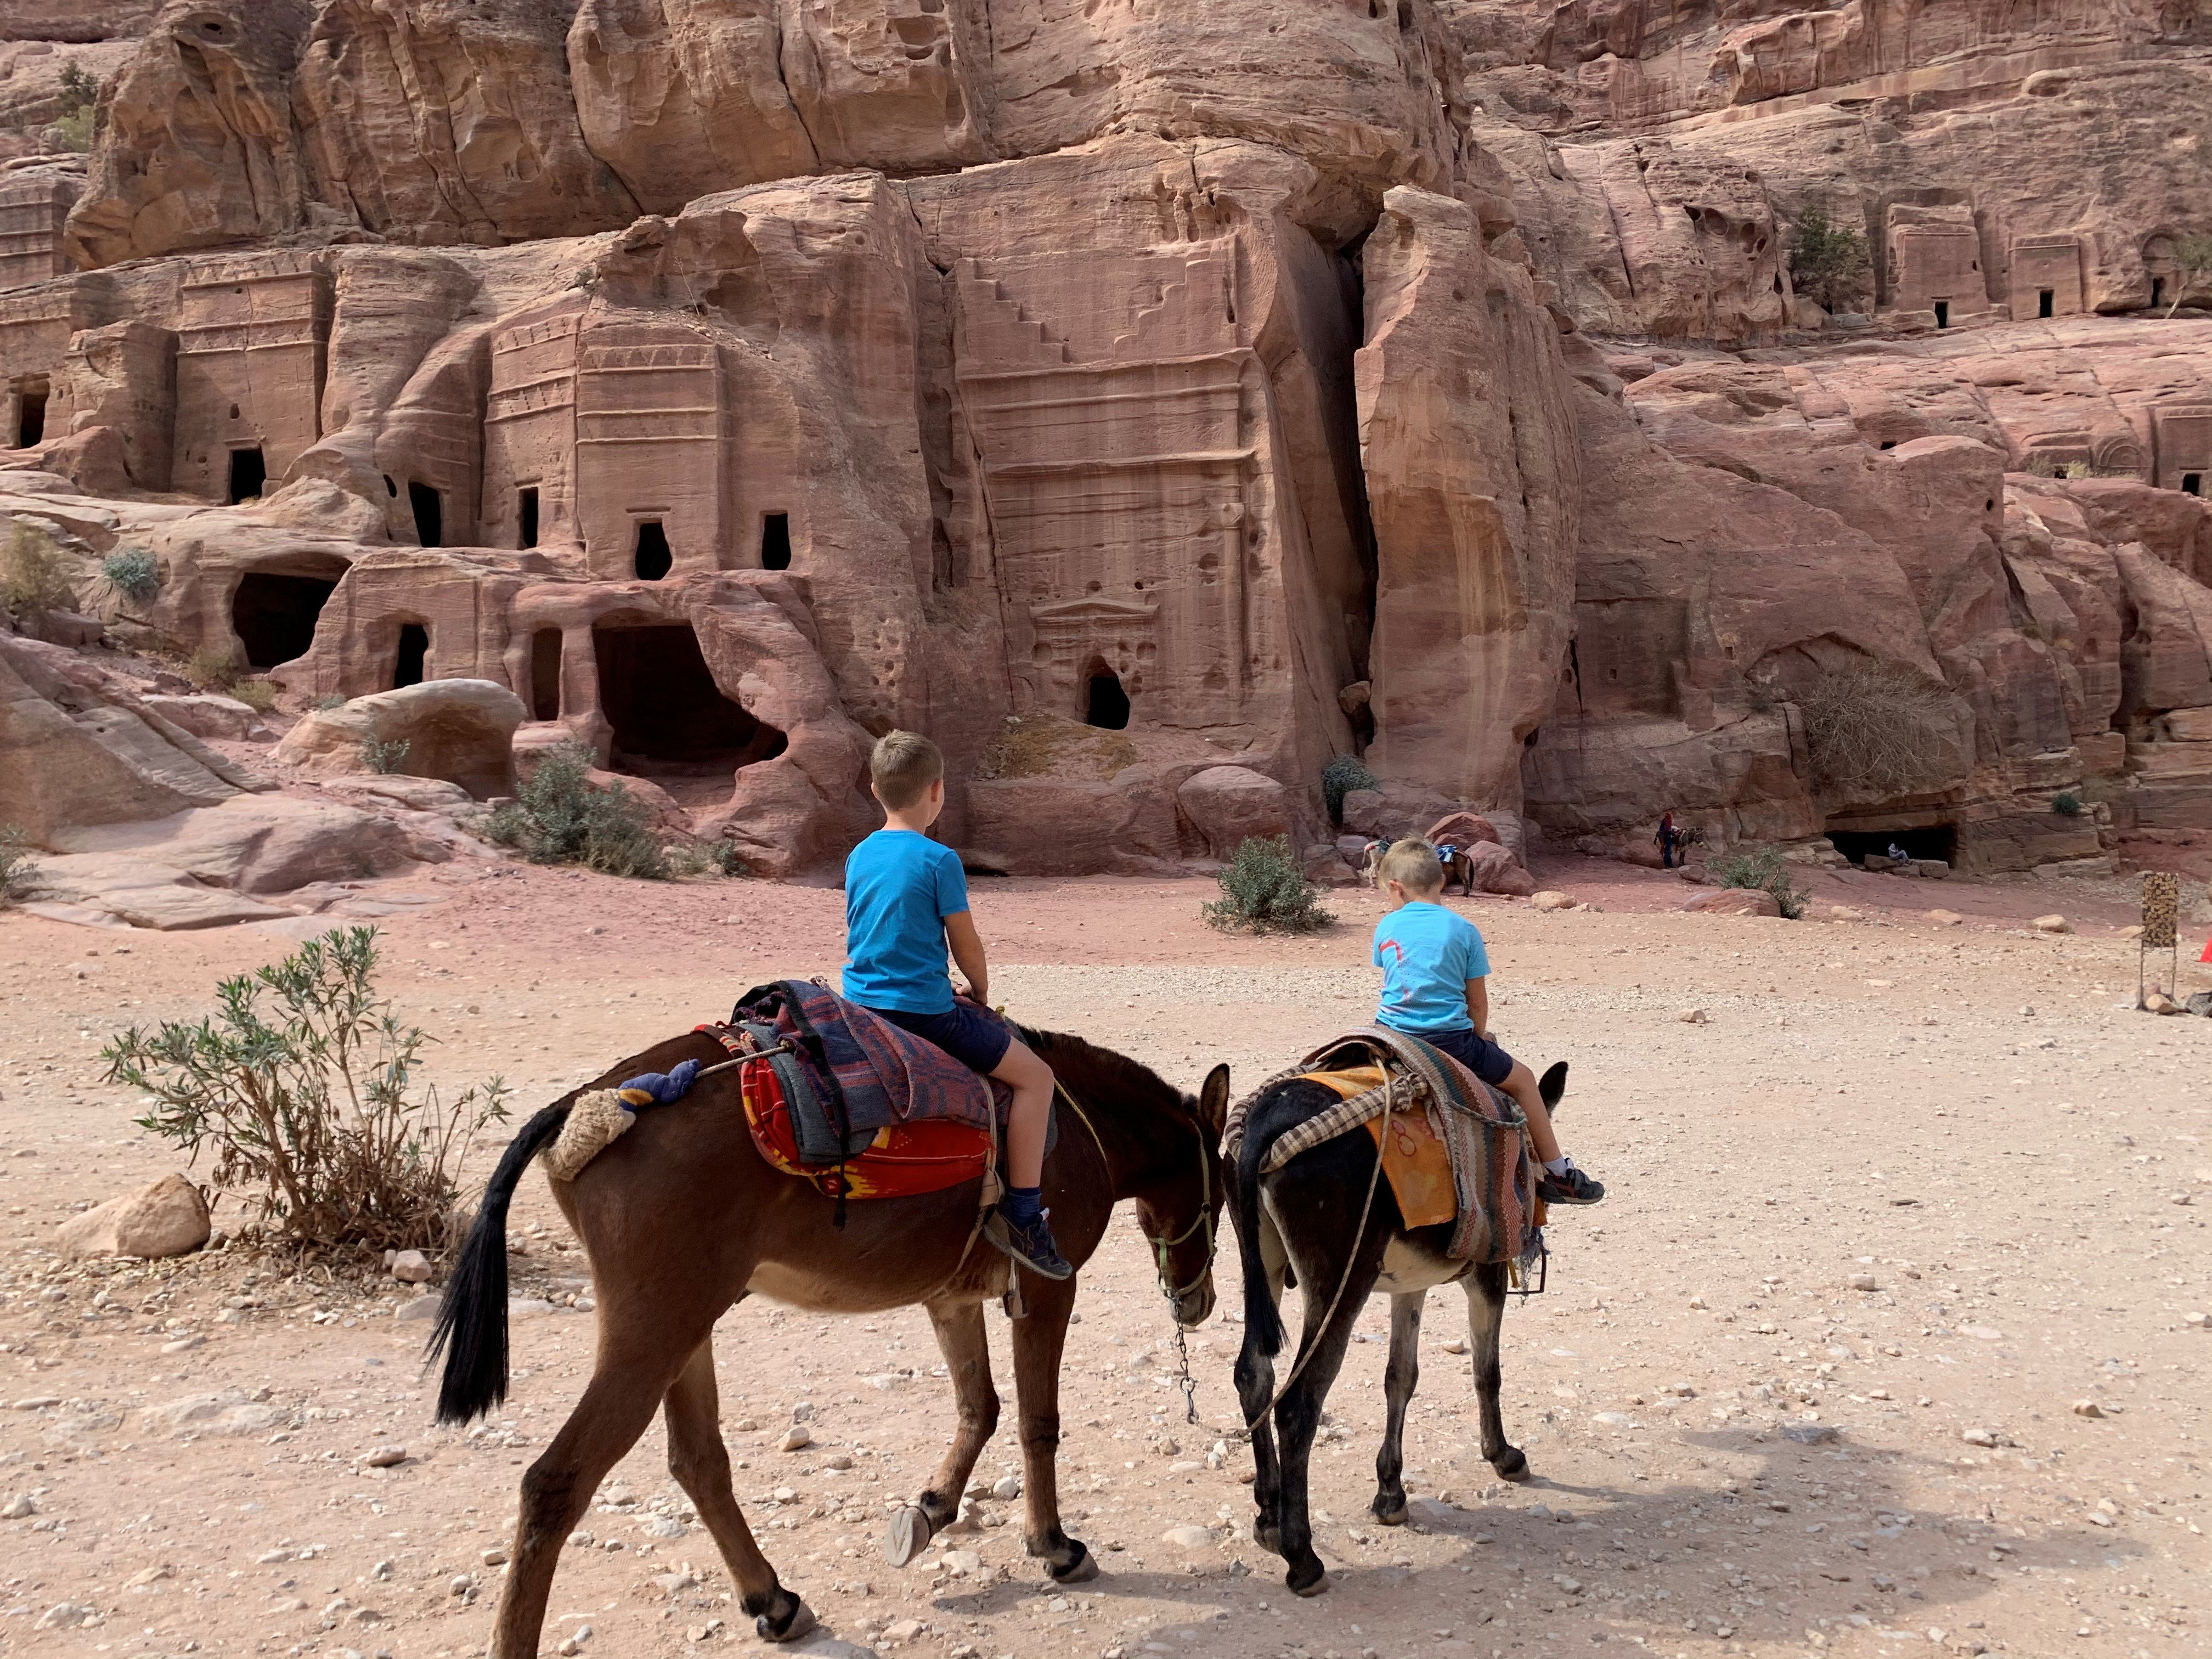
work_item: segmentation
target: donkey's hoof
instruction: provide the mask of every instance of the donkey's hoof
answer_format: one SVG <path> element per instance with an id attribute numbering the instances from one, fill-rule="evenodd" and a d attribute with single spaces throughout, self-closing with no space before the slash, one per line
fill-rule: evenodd
<path id="1" fill-rule="evenodd" d="M 1522 1483 L 1532 1478 L 1527 1457 L 1519 1448 L 1509 1447 L 1499 1456 L 1492 1460 L 1493 1470 L 1499 1478 L 1510 1482 Z"/>
<path id="2" fill-rule="evenodd" d="M 1048 1575 L 1056 1584 L 1066 1585 L 1088 1582 L 1098 1577 L 1099 1567 L 1096 1558 L 1080 1540 L 1070 1540 L 1068 1543 L 1069 1554 L 1065 1563 L 1047 1562 Z"/>
<path id="3" fill-rule="evenodd" d="M 777 1595 L 788 1604 L 778 1611 L 765 1612 L 757 1616 L 754 1622 L 757 1632 L 763 1640 L 778 1643 L 787 1643 L 804 1637 L 814 1629 L 817 1622 L 815 1616 L 800 1598 L 780 1589 Z"/>
<path id="4" fill-rule="evenodd" d="M 887 1524 L 883 1541 L 884 1558 L 893 1567 L 904 1567 L 927 1547 L 933 1534 L 933 1528 L 926 1513 L 918 1506 L 908 1505 L 893 1512 Z"/>
<path id="5" fill-rule="evenodd" d="M 1285 1583 L 1292 1593 L 1303 1598 L 1312 1598 L 1323 1593 L 1329 1588 L 1325 1569 L 1316 1561 L 1310 1570 L 1295 1568 L 1286 1576 Z"/>
<path id="6" fill-rule="evenodd" d="M 1278 1524 L 1262 1520 L 1255 1520 L 1253 1530 L 1254 1541 L 1271 1553 L 1280 1555 L 1282 1552 L 1279 1528 Z"/>
<path id="7" fill-rule="evenodd" d="M 1406 1524 L 1410 1516 L 1406 1498 L 1401 1495 L 1393 1499 L 1378 1495 L 1371 1506 L 1371 1511 L 1378 1522 L 1385 1526 L 1395 1527 Z"/>

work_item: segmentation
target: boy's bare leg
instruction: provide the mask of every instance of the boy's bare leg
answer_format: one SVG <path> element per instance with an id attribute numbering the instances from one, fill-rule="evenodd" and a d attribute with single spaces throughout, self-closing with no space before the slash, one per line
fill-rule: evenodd
<path id="1" fill-rule="evenodd" d="M 1522 1107 L 1528 1124 L 1528 1136 L 1539 1161 L 1548 1164 L 1564 1156 L 1545 1105 L 1540 1097 L 1535 1076 L 1525 1064 L 1516 1060 L 1501 1087 Z"/>
<path id="2" fill-rule="evenodd" d="M 1024 1188 L 1039 1187 L 1055 1079 L 1048 1066 L 1018 1040 L 1014 1040 L 991 1076 L 1011 1085 L 1014 1092 L 1009 1115 L 1006 1149 L 1006 1179 L 1008 1186 Z"/>

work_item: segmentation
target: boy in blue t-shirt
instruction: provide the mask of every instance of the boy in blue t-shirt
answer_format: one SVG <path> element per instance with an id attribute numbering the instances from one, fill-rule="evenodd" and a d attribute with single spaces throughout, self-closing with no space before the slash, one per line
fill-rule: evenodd
<path id="1" fill-rule="evenodd" d="M 1066 1280 L 1074 1270 L 1058 1251 L 1041 1200 L 1042 1164 L 1055 1081 L 1049 1067 L 988 1009 L 988 967 L 971 914 L 961 863 L 956 853 L 927 836 L 945 804 L 942 755 L 933 742 L 916 733 L 894 730 L 876 744 L 871 760 L 872 791 L 885 811 L 886 825 L 855 847 L 846 864 L 846 917 L 848 957 L 842 971 L 843 995 L 891 1023 L 936 1045 L 973 1070 L 1010 1084 L 1014 1092 L 1006 1131 L 1006 1191 L 985 1237 L 1014 1259 L 1047 1278 Z M 947 947 L 968 982 L 957 998 L 946 966 Z"/>
<path id="2" fill-rule="evenodd" d="M 1595 1204 L 1604 1196 L 1604 1186 L 1578 1169 L 1561 1151 L 1532 1072 L 1489 1040 L 1486 981 L 1490 969 L 1484 941 L 1475 927 L 1439 902 L 1444 879 L 1436 848 L 1422 840 L 1395 842 L 1382 859 L 1378 881 L 1394 904 L 1376 928 L 1373 960 L 1385 973 L 1376 1024 L 1413 1036 L 1453 1057 L 1485 1082 L 1510 1094 L 1524 1111 L 1531 1146 L 1542 1164 L 1537 1192 L 1549 1204 Z"/>

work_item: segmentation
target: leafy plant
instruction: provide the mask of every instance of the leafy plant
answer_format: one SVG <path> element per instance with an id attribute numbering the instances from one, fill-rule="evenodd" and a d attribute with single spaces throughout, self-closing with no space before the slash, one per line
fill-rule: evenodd
<path id="1" fill-rule="evenodd" d="M 1334 921 L 1334 915 L 1319 906 L 1317 890 L 1304 878 L 1287 836 L 1248 837 L 1238 847 L 1231 864 L 1217 876 L 1223 898 L 1202 906 L 1201 915 L 1209 925 L 1224 931 L 1242 927 L 1255 932 L 1277 931 L 1302 933 L 1316 931 Z"/>
<path id="2" fill-rule="evenodd" d="M 370 773 L 380 775 L 394 775 L 399 772 L 411 748 L 411 741 L 403 738 L 386 742 L 370 738 L 362 739 L 359 746 L 359 753 L 363 764 Z"/>
<path id="3" fill-rule="evenodd" d="M 278 691 L 274 684 L 264 677 L 249 676 L 237 681 L 231 689 L 229 695 L 237 701 L 244 703 L 258 713 L 266 714 L 275 708 Z"/>
<path id="4" fill-rule="evenodd" d="M 143 602 L 151 598 L 160 586 L 160 569 L 155 556 L 143 548 L 124 547 L 107 556 L 102 562 L 101 574 L 118 590 L 134 601 Z"/>
<path id="5" fill-rule="evenodd" d="M 1793 290 L 1813 299 L 1828 312 L 1850 308 L 1863 293 L 1871 271 L 1871 259 L 1864 235 L 1850 226 L 1831 220 L 1823 206 L 1814 203 L 1804 208 L 1792 222 L 1788 255 Z"/>
<path id="6" fill-rule="evenodd" d="M 2188 290 L 2212 274 L 2212 234 L 2188 234 L 2173 239 L 2172 246 L 2177 274 L 2173 298 L 2166 314 L 2170 319 L 2178 308 Z"/>
<path id="7" fill-rule="evenodd" d="M 507 1088 L 496 1077 L 446 1102 L 416 1077 L 427 1035 L 401 1023 L 374 991 L 377 930 L 362 926 L 313 940 L 282 961 L 217 985 L 218 1011 L 196 1022 L 164 1022 L 149 1032 L 133 1026 L 102 1048 L 110 1080 L 149 1092 L 155 1103 L 138 1124 L 197 1158 L 211 1152 L 214 1184 L 258 1206 L 258 1218 L 290 1244 L 438 1249 L 450 1243 L 456 1224 L 460 1171 L 474 1134 L 507 1116 Z"/>
<path id="8" fill-rule="evenodd" d="M 519 848 L 530 861 L 541 864 L 579 863 L 610 874 L 647 879 L 665 879 L 669 873 L 667 857 L 654 835 L 650 809 L 619 785 L 603 789 L 591 785 L 592 756 L 578 744 L 565 742 L 547 749 L 513 805 L 498 808 L 485 819 L 482 832 L 493 842 Z"/>
<path id="9" fill-rule="evenodd" d="M 1798 693 L 1815 789 L 1831 793 L 1847 790 L 1887 798 L 1911 793 L 1929 783 L 1932 758 L 1943 751 L 1950 708 L 1947 695 L 1905 668 L 1863 659 L 1822 673 Z"/>
<path id="10" fill-rule="evenodd" d="M 22 896 L 28 888 L 29 878 L 36 867 L 27 849 L 29 844 L 27 831 L 14 824 L 0 824 L 0 908 Z"/>
<path id="11" fill-rule="evenodd" d="M 14 521 L 4 546 L 0 546 L 0 608 L 18 617 L 39 611 L 70 610 L 76 602 L 61 553 L 52 537 L 37 525 L 20 520 Z"/>
<path id="12" fill-rule="evenodd" d="M 734 842 L 724 838 L 712 842 L 668 848 L 665 854 L 670 876 L 684 877 L 712 873 L 726 878 L 748 874 L 748 867 L 744 862 Z"/>
<path id="13" fill-rule="evenodd" d="M 187 678 L 204 690 L 227 692 L 235 684 L 240 675 L 230 647 L 207 643 L 195 649 L 185 663 L 184 672 Z"/>
<path id="14" fill-rule="evenodd" d="M 65 64 L 59 78 L 61 112 L 53 126 L 62 149 L 77 154 L 88 153 L 96 137 L 96 107 L 99 83 L 77 64 Z"/>
<path id="15" fill-rule="evenodd" d="M 2080 796 L 2071 791 L 2060 793 L 2051 800 L 2050 808 L 2053 814 L 2069 818 L 2081 816 L 2083 811 L 2083 803 Z"/>
<path id="16" fill-rule="evenodd" d="M 1321 782 L 1327 809 L 1332 820 L 1340 820 L 1344 797 L 1355 791 L 1376 789 L 1379 781 L 1360 759 L 1352 755 L 1338 755 L 1331 759 L 1322 769 Z"/>
<path id="17" fill-rule="evenodd" d="M 1749 853 L 1732 853 L 1708 862 L 1707 872 L 1719 887 L 1766 891 L 1774 897 L 1783 917 L 1800 919 L 1811 891 L 1795 887 L 1780 848 L 1768 845 Z"/>
<path id="18" fill-rule="evenodd" d="M 326 694 L 318 698 L 313 705 L 316 712 L 328 712 L 343 707 L 348 699 L 342 696 L 335 694 Z"/>

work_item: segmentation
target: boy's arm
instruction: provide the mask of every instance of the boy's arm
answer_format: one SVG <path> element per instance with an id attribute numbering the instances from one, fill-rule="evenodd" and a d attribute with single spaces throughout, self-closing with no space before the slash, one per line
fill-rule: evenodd
<path id="1" fill-rule="evenodd" d="M 1489 1035 L 1488 1005 L 1486 977 L 1471 979 L 1465 982 L 1469 1016 L 1477 1036 L 1487 1041 Z"/>
<path id="2" fill-rule="evenodd" d="M 954 962 L 967 981 L 966 994 L 977 1003 L 988 1006 L 988 968 L 984 949 L 969 910 L 962 910 L 943 918 L 945 933 Z"/>

